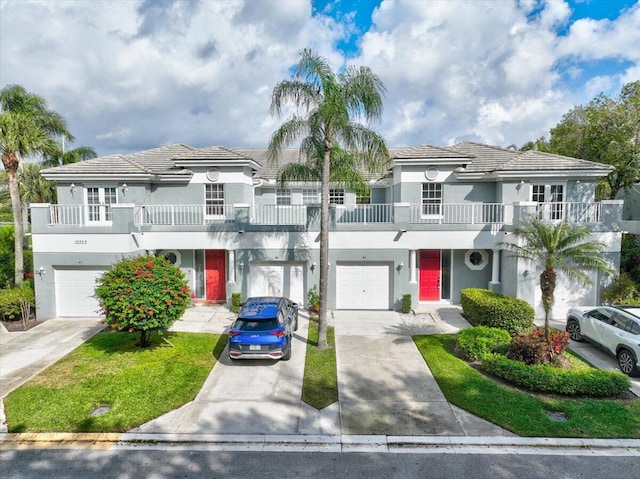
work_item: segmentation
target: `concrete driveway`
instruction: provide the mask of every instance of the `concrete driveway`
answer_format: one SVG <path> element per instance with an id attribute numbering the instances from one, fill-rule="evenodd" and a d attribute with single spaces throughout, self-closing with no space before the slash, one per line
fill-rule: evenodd
<path id="1" fill-rule="evenodd" d="M 433 307 L 430 312 L 416 315 L 403 315 L 390 311 L 333 311 L 333 321 L 335 328 L 338 371 L 341 434 L 358 435 L 392 435 L 501 436 L 509 433 L 448 403 L 411 337 L 416 334 L 452 333 L 469 325 L 461 316 L 457 308 L 445 307 Z"/>

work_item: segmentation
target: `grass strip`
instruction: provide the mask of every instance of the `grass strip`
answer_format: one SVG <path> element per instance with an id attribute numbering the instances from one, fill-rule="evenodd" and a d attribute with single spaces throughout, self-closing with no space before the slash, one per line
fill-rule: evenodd
<path id="1" fill-rule="evenodd" d="M 8 395 L 5 400 L 5 410 L 10 432 L 119 432 L 128 430 L 181 406 L 195 397 L 226 344 L 226 335 L 173 332 L 163 334 L 169 343 L 154 335 L 152 347 L 141 349 L 135 345 L 139 342 L 139 334 L 102 332 L 88 340 L 65 357 Z M 94 409 L 103 406 L 110 408 L 104 415 L 92 416 Z"/>
<path id="2" fill-rule="evenodd" d="M 337 374 L 334 327 L 327 327 L 327 339 L 328 347 L 323 350 L 317 349 L 318 339 L 318 321 L 314 318 L 310 318 L 309 325 L 303 385 L 302 400 L 306 403 L 319 410 L 324 408 L 338 401 L 338 393 Z"/>
<path id="3" fill-rule="evenodd" d="M 640 399 L 612 399 L 566 398 L 533 394 L 503 385 L 482 374 L 453 354 L 456 335 L 426 335 L 413 337 L 416 344 L 448 401 L 469 412 L 515 433 L 521 436 L 544 437 L 613 438 L 640 438 Z M 548 412 L 561 412 L 567 417 L 567 422 L 557 422 L 550 419 Z"/>

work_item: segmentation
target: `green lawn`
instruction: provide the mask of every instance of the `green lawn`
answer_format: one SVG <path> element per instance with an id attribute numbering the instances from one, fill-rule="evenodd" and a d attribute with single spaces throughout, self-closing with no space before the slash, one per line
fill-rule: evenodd
<path id="1" fill-rule="evenodd" d="M 10 432 L 84 432 L 99 431 L 112 432 L 125 431 L 181 406 L 195 397 L 226 344 L 227 336 L 190 333 L 164 333 L 170 344 L 153 334 L 154 345 L 143 350 L 134 345 L 139 341 L 139 334 L 102 332 L 87 341 L 65 357 L 7 396 L 5 400 L 5 409 Z M 111 409 L 103 416 L 93 417 L 89 414 L 98 406 L 107 406 Z"/>
<path id="2" fill-rule="evenodd" d="M 455 342 L 455 335 L 429 335 L 427 336 L 415 336 L 414 340 L 448 401 L 480 417 L 522 436 L 609 438 L 640 438 L 640 399 L 617 400 L 609 399 L 562 398 L 533 394 L 502 385 L 482 374 L 452 353 L 452 348 Z M 548 412 L 562 412 L 568 418 L 568 422 L 555 422 L 549 419 Z"/>
<path id="3" fill-rule="evenodd" d="M 319 410 L 331 404 L 335 403 L 338 399 L 337 371 L 336 362 L 334 327 L 328 327 L 327 332 L 327 336 L 328 348 L 320 351 L 317 347 L 318 335 L 318 320 L 312 317 L 309 321 L 309 327 L 307 345 L 302 397 L 303 401 Z"/>

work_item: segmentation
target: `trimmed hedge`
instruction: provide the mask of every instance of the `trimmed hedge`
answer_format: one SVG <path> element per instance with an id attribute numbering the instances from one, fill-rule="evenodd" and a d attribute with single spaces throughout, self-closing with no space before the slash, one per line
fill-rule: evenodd
<path id="1" fill-rule="evenodd" d="M 527 302 L 518 298 L 505 296 L 486 289 L 476 288 L 466 288 L 461 291 L 461 303 L 466 319 L 475 326 L 484 326 L 506 330 L 513 336 L 532 327 L 534 319 L 534 310 Z"/>
<path id="2" fill-rule="evenodd" d="M 512 339 L 509 333 L 502 329 L 479 326 L 473 328 L 462 330 L 457 334 L 457 343 L 460 351 L 465 358 L 471 361 L 475 361 L 481 359 L 485 354 L 497 352 L 505 353 Z"/>
<path id="3" fill-rule="evenodd" d="M 481 367 L 484 371 L 493 374 L 519 386 L 535 391 L 555 393 L 573 396 L 583 396 L 602 397 L 617 396 L 629 390 L 630 386 L 629 378 L 618 372 L 593 369 L 582 371 L 566 370 L 548 365 L 527 365 L 522 362 L 510 359 L 503 355 L 491 353 L 483 356 Z"/>
<path id="4" fill-rule="evenodd" d="M 17 321 L 22 319 L 21 300 L 26 300 L 33 308 L 35 305 L 34 292 L 26 286 L 22 288 L 4 289 L 0 291 L 0 317 L 6 321 Z"/>

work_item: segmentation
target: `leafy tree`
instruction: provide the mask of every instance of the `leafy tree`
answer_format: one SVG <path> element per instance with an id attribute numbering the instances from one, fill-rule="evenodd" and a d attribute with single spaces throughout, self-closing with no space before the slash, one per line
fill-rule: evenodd
<path id="1" fill-rule="evenodd" d="M 639 291 L 640 291 L 640 235 L 630 234 L 623 234 L 621 248 L 621 270 L 627 274 L 636 284 Z"/>
<path id="2" fill-rule="evenodd" d="M 29 93 L 22 87 L 18 85 L 10 85 L 0 90 L 0 149 L 2 156 L 2 161 L 7 174 L 14 222 L 15 263 L 14 282 L 16 286 L 22 285 L 24 268 L 23 245 L 23 237 L 24 231 L 22 219 L 18 174 L 20 159 L 38 154 L 43 154 L 51 150 L 55 146 L 54 135 L 64 135 L 68 138 L 72 138 L 67 130 L 65 122 L 59 114 L 49 109 L 45 100 L 39 96 Z"/>
<path id="3" fill-rule="evenodd" d="M 62 140 L 62 145 L 55 143 L 56 147 L 43 154 L 43 159 L 41 163 L 42 167 L 45 168 L 59 166 L 79 162 L 98 157 L 95 151 L 92 147 L 82 146 L 71 150 L 65 151 L 64 146 L 65 137 L 63 135 Z"/>
<path id="4" fill-rule="evenodd" d="M 385 90 L 381 79 L 367 67 L 348 66 L 342 73 L 333 72 L 326 59 L 306 48 L 301 54 L 293 79 L 280 82 L 272 92 L 271 113 L 281 117 L 283 106 L 292 105 L 296 110 L 273 134 L 268 148 L 270 158 L 277 161 L 282 149 L 300 140 L 300 151 L 313 169 L 319 167 L 320 153 L 322 158 L 320 173 L 321 185 L 320 269 L 320 296 L 318 332 L 318 347 L 324 350 L 327 346 L 327 328 L 326 317 L 327 311 L 329 230 L 329 187 L 331 179 L 332 153 L 339 146 L 349 153 L 353 159 L 372 171 L 381 170 L 388 163 L 389 155 L 383 138 L 374 131 L 355 120 L 364 119 L 369 123 L 381 120 L 382 108 L 382 96 Z"/>
<path id="5" fill-rule="evenodd" d="M 640 181 L 640 80 L 624 85 L 618 98 L 612 99 L 601 93 L 586 106 L 577 106 L 564 115 L 561 122 L 552 130 L 549 143 L 550 151 L 554 153 L 612 165 L 616 169 L 604 179 L 599 190 L 599 197 L 615 198 L 619 191 L 628 189 L 636 182 Z"/>
<path id="6" fill-rule="evenodd" d="M 529 141 L 524 144 L 520 149 L 520 151 L 530 151 L 530 150 L 546 152 L 551 152 L 549 143 L 543 135 L 535 141 Z"/>
<path id="7" fill-rule="evenodd" d="M 540 287 L 542 294 L 542 301 L 545 314 L 545 337 L 548 343 L 550 338 L 549 325 L 549 315 L 553 305 L 557 271 L 563 272 L 569 279 L 577 281 L 585 285 L 592 283 L 584 269 L 600 269 L 608 274 L 612 271 L 601 255 L 606 245 L 600 242 L 587 240 L 592 232 L 586 227 L 569 226 L 566 222 L 550 223 L 534 218 L 528 223 L 522 223 L 513 229 L 513 235 L 517 242 L 504 242 L 500 244 L 507 250 L 513 252 L 515 256 L 535 262 L 544 268 L 540 276 Z"/>
<path id="8" fill-rule="evenodd" d="M 183 315 L 190 303 L 190 291 L 182 271 L 170 263 L 163 257 L 142 256 L 135 258 L 124 259 L 117 263 L 98 280 L 95 295 L 105 316 L 105 322 L 115 330 L 140 333 L 140 347 L 148 346 L 151 332 L 155 330 L 164 330 Z"/>

